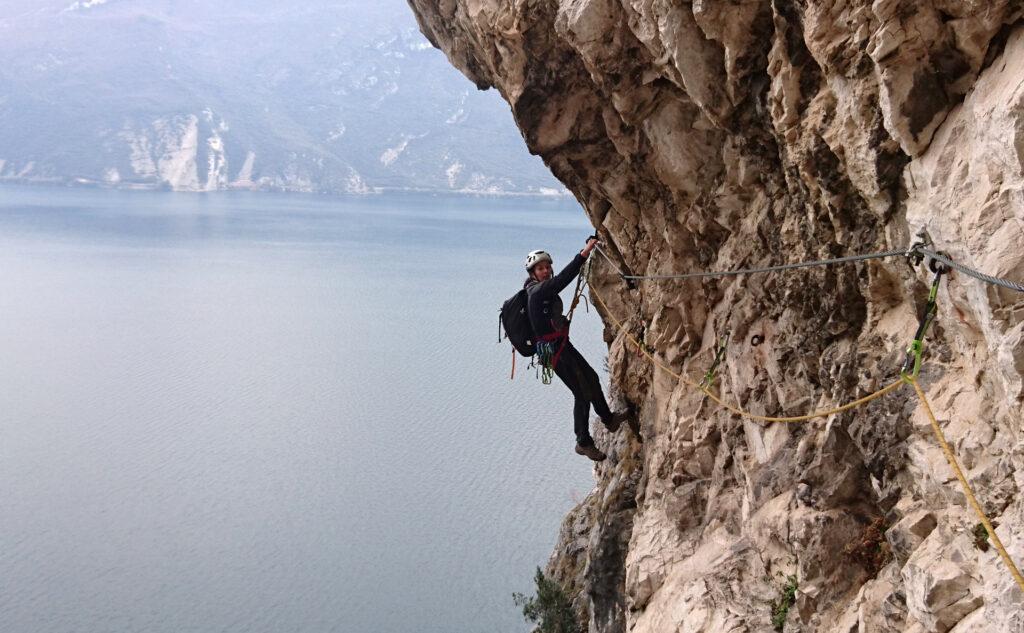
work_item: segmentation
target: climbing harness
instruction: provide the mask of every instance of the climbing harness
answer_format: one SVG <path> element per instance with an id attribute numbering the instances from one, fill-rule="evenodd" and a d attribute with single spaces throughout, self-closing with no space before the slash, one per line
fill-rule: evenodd
<path id="1" fill-rule="evenodd" d="M 563 332 L 556 332 L 540 338 L 536 345 L 537 353 L 536 357 L 542 383 L 546 385 L 551 384 L 559 358 L 568 340 L 568 331 Z"/>
<path id="2" fill-rule="evenodd" d="M 913 340 L 907 348 L 904 363 L 900 370 L 901 379 L 907 382 L 909 377 L 918 378 L 922 362 L 923 339 L 937 312 L 937 304 L 936 300 L 941 278 L 948 270 L 944 264 L 932 259 L 929 264 L 929 268 L 935 273 L 930 289 L 926 305 L 919 319 L 918 327 Z"/>
<path id="3" fill-rule="evenodd" d="M 700 384 L 702 388 L 710 388 L 713 384 L 717 369 L 724 358 L 730 336 L 730 333 L 727 329 L 719 341 L 718 349 L 711 366 L 704 375 Z"/>

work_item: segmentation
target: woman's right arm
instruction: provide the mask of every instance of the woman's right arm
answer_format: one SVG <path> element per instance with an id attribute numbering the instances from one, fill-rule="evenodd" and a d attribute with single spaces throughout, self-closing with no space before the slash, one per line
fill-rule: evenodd
<path id="1" fill-rule="evenodd" d="M 548 294 L 558 294 L 570 284 L 580 272 L 586 260 L 581 253 L 576 255 L 572 261 L 562 270 L 558 274 L 536 286 L 531 294 L 537 293 Z"/>

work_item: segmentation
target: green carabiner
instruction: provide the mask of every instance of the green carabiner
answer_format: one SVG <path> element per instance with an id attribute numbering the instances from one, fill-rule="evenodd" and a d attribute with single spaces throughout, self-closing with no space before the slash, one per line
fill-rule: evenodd
<path id="1" fill-rule="evenodd" d="M 719 339 L 719 346 L 712 364 L 710 368 L 705 373 L 700 383 L 701 387 L 710 388 L 713 384 L 717 369 L 724 357 L 730 335 L 728 331 Z"/>
<path id="2" fill-rule="evenodd" d="M 919 325 L 914 338 L 908 347 L 903 365 L 900 371 L 900 376 L 903 381 L 908 383 L 917 378 L 920 372 L 922 361 L 923 344 L 924 338 L 937 312 L 937 294 L 941 277 L 947 271 L 943 265 L 931 267 L 935 274 L 929 293 L 927 303 L 919 321 Z"/>

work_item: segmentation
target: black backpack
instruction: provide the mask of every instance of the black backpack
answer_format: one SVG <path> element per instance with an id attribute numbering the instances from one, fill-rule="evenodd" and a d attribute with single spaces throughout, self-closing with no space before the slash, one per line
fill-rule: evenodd
<path id="1" fill-rule="evenodd" d="M 535 354 L 535 346 L 534 335 L 527 311 L 528 299 L 527 291 L 525 287 L 503 303 L 500 312 L 500 324 L 506 336 L 513 346 L 522 356 L 531 357 Z M 501 334 L 499 330 L 499 343 L 501 340 Z"/>

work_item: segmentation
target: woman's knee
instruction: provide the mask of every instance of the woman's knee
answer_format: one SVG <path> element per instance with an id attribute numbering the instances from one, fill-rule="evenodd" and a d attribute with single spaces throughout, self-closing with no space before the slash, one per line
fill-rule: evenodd
<path id="1" fill-rule="evenodd" d="M 600 390 L 600 378 L 595 370 L 588 365 L 582 370 L 582 382 L 591 390 L 595 389 Z"/>

